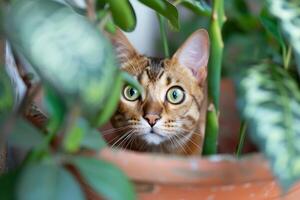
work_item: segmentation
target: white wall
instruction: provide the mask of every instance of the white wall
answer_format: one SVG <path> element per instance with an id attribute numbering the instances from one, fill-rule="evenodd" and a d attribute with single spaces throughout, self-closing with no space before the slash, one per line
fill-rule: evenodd
<path id="1" fill-rule="evenodd" d="M 155 53 L 155 43 L 157 36 L 159 33 L 159 27 L 157 19 L 156 14 L 153 10 L 145 6 L 138 1 L 136 0 L 130 0 L 131 3 L 135 11 L 137 20 L 137 24 L 136 28 L 133 32 L 129 33 L 125 33 L 125 34 L 133 45 L 141 54 L 145 54 L 150 56 L 154 56 L 158 54 Z M 79 6 L 84 8 L 85 6 L 85 1 L 83 0 L 70 0 L 74 2 Z M 59 1 L 71 1 L 69 0 L 56 0 Z"/>
<path id="2" fill-rule="evenodd" d="M 126 33 L 127 36 L 132 43 L 135 48 L 142 54 L 145 54 L 149 56 L 154 56 L 156 55 L 155 50 L 155 42 L 157 37 L 159 33 L 159 25 L 157 20 L 156 13 L 151 9 L 145 6 L 136 0 L 132 0 L 129 2 L 131 2 L 133 6 L 136 13 L 137 20 L 137 24 L 136 28 L 133 32 L 129 33 Z"/>

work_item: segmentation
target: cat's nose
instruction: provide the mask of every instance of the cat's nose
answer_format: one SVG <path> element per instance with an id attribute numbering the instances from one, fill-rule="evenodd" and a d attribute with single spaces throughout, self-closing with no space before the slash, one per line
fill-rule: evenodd
<path id="1" fill-rule="evenodd" d="M 160 118 L 160 116 L 156 114 L 146 114 L 144 117 L 147 121 L 152 128 Z"/>

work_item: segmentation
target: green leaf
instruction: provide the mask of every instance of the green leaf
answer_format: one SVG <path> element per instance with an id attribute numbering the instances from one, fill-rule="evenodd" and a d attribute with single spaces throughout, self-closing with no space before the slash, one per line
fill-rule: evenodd
<path id="1" fill-rule="evenodd" d="M 181 4 L 185 7 L 189 9 L 196 14 L 202 16 L 210 16 L 211 14 L 211 9 L 210 7 L 205 1 L 201 0 L 200 1 L 194 0 L 181 0 L 180 3 Z"/>
<path id="2" fill-rule="evenodd" d="M 123 30 L 128 32 L 133 31 L 136 25 L 136 18 L 134 10 L 132 6 L 129 1 L 130 0 L 107 0 L 108 4 L 109 2 L 109 7 L 111 11 L 114 22 Z"/>
<path id="3" fill-rule="evenodd" d="M 99 150 L 104 147 L 106 146 L 106 144 L 101 136 L 100 132 L 90 126 L 88 122 L 84 119 L 83 118 L 79 118 L 73 126 L 67 133 L 63 143 L 64 145 L 65 150 L 72 153 L 77 152 L 80 148 L 81 147 L 93 150 Z"/>
<path id="4" fill-rule="evenodd" d="M 249 125 L 251 136 L 258 145 L 269 160 L 272 170 L 279 180 L 284 189 L 288 189 L 295 183 L 300 180 L 300 131 L 299 127 L 300 121 L 300 96 L 299 89 L 296 82 L 289 76 L 289 74 L 280 67 L 272 64 L 262 64 L 250 67 L 240 78 L 237 84 L 239 97 L 239 107 L 242 112 L 243 116 L 247 121 Z"/>
<path id="5" fill-rule="evenodd" d="M 48 87 L 46 87 L 45 90 L 45 103 L 46 111 L 48 112 L 49 116 L 49 121 L 47 125 L 47 130 L 51 133 L 57 132 L 60 127 L 64 121 L 64 119 L 66 112 L 67 109 L 65 103 L 64 103 L 62 98 L 53 90 Z"/>
<path id="6" fill-rule="evenodd" d="M 125 175 L 117 168 L 113 165 L 109 163 L 104 161 L 86 157 L 74 157 L 72 161 L 74 165 L 79 171 L 81 175 L 84 179 L 93 189 L 104 197 L 104 199 L 117 200 L 128 200 L 135 199 L 133 188 L 131 184 L 127 179 Z"/>
<path id="7" fill-rule="evenodd" d="M 94 129 L 90 129 L 84 136 L 84 137 L 81 142 L 81 147 L 93 150 L 98 151 L 107 146 L 101 134 L 98 130 Z"/>
<path id="8" fill-rule="evenodd" d="M 99 11 L 104 9 L 107 3 L 107 1 L 105 0 L 96 0 L 96 11 Z"/>
<path id="9" fill-rule="evenodd" d="M 111 44 L 97 29 L 94 24 L 90 23 L 85 17 L 78 14 L 70 7 L 55 1 L 39 0 L 29 0 L 25 1 L 17 1 L 12 7 L 6 17 L 6 32 L 8 37 L 17 51 L 25 56 L 46 83 L 63 97 L 68 106 L 80 103 L 85 115 L 96 117 L 104 104 L 103 100 L 114 83 L 114 76 L 118 70 Z"/>
<path id="10" fill-rule="evenodd" d="M 89 128 L 89 126 L 85 120 L 81 118 L 79 118 L 75 124 L 72 127 L 66 134 L 66 136 L 64 139 L 64 147 L 66 151 L 71 152 L 75 152 L 79 150 L 81 142 L 86 132 Z"/>
<path id="11" fill-rule="evenodd" d="M 112 88 L 111 92 L 108 96 L 107 94 L 107 99 L 105 107 L 100 114 L 98 118 L 97 125 L 97 127 L 99 127 L 105 124 L 111 117 L 117 108 L 118 103 L 120 99 L 120 97 L 122 86 L 123 77 L 121 74 L 117 74 L 119 75 L 115 78 L 115 84 L 114 88 Z"/>
<path id="12" fill-rule="evenodd" d="M 105 25 L 105 30 L 110 33 L 114 34 L 116 32 L 116 28 L 117 28 L 113 21 L 110 19 L 108 19 Z"/>
<path id="13" fill-rule="evenodd" d="M 169 21 L 176 30 L 178 30 L 180 26 L 179 23 L 179 17 L 177 9 L 175 6 L 166 0 L 138 0 L 142 3 L 151 8 L 169 20 Z"/>
<path id="14" fill-rule="evenodd" d="M 26 149 L 31 149 L 39 146 L 43 144 L 45 138 L 41 132 L 30 124 L 29 122 L 25 121 L 22 119 L 18 119 L 13 126 L 11 131 L 10 132 L 8 139 L 9 144 Z"/>
<path id="15" fill-rule="evenodd" d="M 0 179 L 0 194 L 1 200 L 11 200 L 15 199 L 15 189 L 19 172 L 18 170 L 14 170 L 4 174 L 1 174 Z"/>
<path id="16" fill-rule="evenodd" d="M 260 19 L 262 24 L 267 31 L 273 36 L 280 45 L 281 47 L 285 48 L 285 44 L 283 38 L 281 34 L 280 29 L 278 22 L 274 18 L 270 17 L 266 11 L 267 10 L 263 10 L 260 15 Z"/>
<path id="17" fill-rule="evenodd" d="M 12 110 L 13 105 L 14 101 L 14 97 L 13 90 L 9 77 L 8 77 L 6 72 L 2 66 L 0 66 L 0 114 L 4 112 Z"/>
<path id="18" fill-rule="evenodd" d="M 23 170 L 18 183 L 17 190 L 17 199 L 28 200 L 64 200 L 68 199 L 77 200 L 85 200 L 84 195 L 78 183 L 71 174 L 71 173 L 61 167 L 57 166 L 53 164 L 46 164 L 42 163 L 40 164 L 30 164 Z"/>
<path id="19" fill-rule="evenodd" d="M 1 6 L 0 9 L 0 37 L 3 36 L 3 31 L 4 33 L 3 28 L 3 23 L 4 25 L 3 20 L 3 13 L 4 9 L 2 8 L 5 6 Z"/>
<path id="20" fill-rule="evenodd" d="M 268 4 L 268 8 L 271 14 L 275 16 L 275 17 L 279 19 L 281 27 L 288 39 L 294 50 L 298 69 L 298 73 L 300 74 L 300 34 L 299 36 L 300 28 L 300 22 L 299 18 L 300 14 L 300 8 L 299 1 L 297 0 L 292 0 L 288 1 L 282 0 L 267 0 Z"/>

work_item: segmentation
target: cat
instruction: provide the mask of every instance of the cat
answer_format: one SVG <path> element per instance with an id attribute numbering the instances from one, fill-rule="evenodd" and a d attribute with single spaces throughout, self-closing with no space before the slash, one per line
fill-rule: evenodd
<path id="1" fill-rule="evenodd" d="M 144 88 L 141 93 L 135 88 L 129 85 L 125 85 L 122 91 L 119 104 L 116 112 L 110 121 L 118 134 L 110 143 L 112 147 L 119 147 L 136 151 L 186 155 L 200 154 L 202 150 L 205 128 L 205 122 L 207 107 L 207 87 L 206 80 L 210 46 L 208 32 L 203 29 L 199 29 L 192 34 L 176 52 L 170 59 L 153 58 L 142 55 L 134 48 L 123 33 L 118 29 L 115 34 L 110 36 L 113 45 L 122 70 L 132 75 L 140 84 Z"/>

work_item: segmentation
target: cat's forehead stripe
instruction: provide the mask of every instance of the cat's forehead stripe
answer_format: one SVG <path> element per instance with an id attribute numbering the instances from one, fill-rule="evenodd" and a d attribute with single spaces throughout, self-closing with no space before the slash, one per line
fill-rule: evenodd
<path id="1" fill-rule="evenodd" d="M 148 59 L 148 67 L 146 68 L 146 72 L 148 76 L 149 79 L 154 81 L 160 79 L 162 76 L 164 72 L 164 59 L 160 58 L 156 58 L 150 57 Z"/>
<path id="2" fill-rule="evenodd" d="M 164 59 L 162 58 L 152 57 L 148 57 L 149 61 L 148 65 L 152 68 L 154 69 L 152 70 L 161 70 L 159 69 L 164 68 Z"/>
<path id="3" fill-rule="evenodd" d="M 167 86 L 172 82 L 171 77 L 167 76 L 166 80 L 166 84 Z"/>

